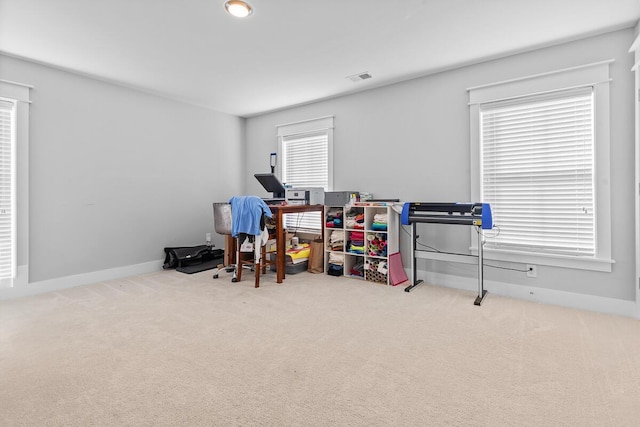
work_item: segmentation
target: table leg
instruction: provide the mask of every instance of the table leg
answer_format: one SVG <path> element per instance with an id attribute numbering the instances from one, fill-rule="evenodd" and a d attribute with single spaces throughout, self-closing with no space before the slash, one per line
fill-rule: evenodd
<path id="1" fill-rule="evenodd" d="M 278 212 L 276 220 L 276 269 L 277 283 L 282 283 L 284 276 L 285 264 L 286 242 L 286 235 L 284 231 L 283 222 L 283 216 L 282 212 Z"/>

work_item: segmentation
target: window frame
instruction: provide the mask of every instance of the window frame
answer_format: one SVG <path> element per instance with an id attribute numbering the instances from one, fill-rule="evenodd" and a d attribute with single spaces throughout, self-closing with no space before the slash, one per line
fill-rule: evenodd
<path id="1" fill-rule="evenodd" d="M 286 139 L 290 137 L 309 135 L 320 133 L 326 133 L 327 139 L 327 177 L 328 183 L 324 191 L 331 191 L 333 187 L 333 142 L 334 116 L 325 116 L 276 126 L 278 143 L 278 153 L 280 157 L 277 166 L 277 174 L 286 185 L 288 185 L 284 176 L 283 166 L 286 162 L 284 155 L 285 151 L 284 146 Z M 313 225 L 321 222 L 315 218 L 307 219 L 298 217 L 298 215 L 289 214 L 285 216 L 285 224 L 294 225 L 301 225 L 301 229 L 307 229 L 314 232 L 318 232 L 322 230 Z M 314 213 L 308 213 L 307 216 L 314 216 Z"/>
<path id="2" fill-rule="evenodd" d="M 610 133 L 609 84 L 611 80 L 609 73 L 609 67 L 613 60 L 608 60 L 595 63 L 479 86 L 468 88 L 470 116 L 470 158 L 471 194 L 472 200 L 480 201 L 481 190 L 480 113 L 481 106 L 485 104 L 583 87 L 592 86 L 594 91 L 595 139 L 594 156 L 595 208 L 597 213 L 595 222 L 596 242 L 596 254 L 591 256 L 566 255 L 484 247 L 484 257 L 493 260 L 535 264 L 598 271 L 611 272 L 613 261 L 611 257 L 611 207 L 610 182 Z M 471 252 L 477 253 L 476 239 L 472 239 Z M 493 232 L 485 231 L 485 238 L 490 239 Z"/>
<path id="3" fill-rule="evenodd" d="M 14 154 L 15 166 L 14 170 L 15 184 L 15 249 L 14 247 L 16 261 L 14 279 L 3 279 L 0 284 L 0 288 L 14 287 L 29 284 L 29 140 L 30 92 L 33 86 L 0 79 L 0 97 L 15 102 L 15 150 Z"/>
<path id="4" fill-rule="evenodd" d="M 4 211 L 9 211 L 8 218 L 9 238 L 7 242 L 10 249 L 10 257 L 8 257 L 8 277 L 4 277 L 0 276 L 0 287 L 7 287 L 13 285 L 13 281 L 17 274 L 16 233 L 16 215 L 17 211 L 16 206 L 16 151 L 17 117 L 18 101 L 0 96 L 0 103 L 8 105 L 0 106 L 1 111 L 6 112 L 9 125 L 9 138 L 5 140 L 3 137 L 1 146 L 3 153 L 8 151 L 9 155 L 3 158 L 2 167 L 3 177 L 1 182 L 2 188 L 9 187 L 7 193 L 2 192 L 3 200 L 6 200 L 4 196 L 8 195 L 8 209 L 3 208 L 0 213 L 3 217 L 1 222 L 5 223 Z M 3 259 L 2 264 L 3 273 L 6 263 Z M 4 179 L 5 175 L 9 177 L 8 184 Z M 3 249 L 5 243 L 4 238 L 2 243 Z M 5 201 L 2 206 L 6 206 Z"/>

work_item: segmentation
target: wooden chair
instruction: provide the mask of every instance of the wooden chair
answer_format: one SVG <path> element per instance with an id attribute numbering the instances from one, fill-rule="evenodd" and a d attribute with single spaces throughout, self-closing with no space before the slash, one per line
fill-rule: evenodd
<path id="1" fill-rule="evenodd" d="M 230 264 L 220 268 L 214 273 L 213 278 L 218 278 L 219 273 L 222 269 L 233 270 L 232 282 L 237 282 L 241 280 L 243 267 L 248 268 L 255 272 L 255 287 L 258 288 L 260 281 L 260 274 L 266 274 L 266 269 L 267 265 L 276 265 L 276 261 L 268 260 L 266 254 L 266 241 L 262 241 L 259 236 L 253 236 L 254 242 L 258 241 L 258 245 L 254 244 L 253 255 L 250 259 L 246 259 L 246 255 L 250 252 L 243 252 L 241 237 L 244 241 L 246 234 L 238 236 L 235 240 L 235 264 Z M 232 211 L 230 203 L 213 203 L 215 232 L 231 237 L 232 231 Z"/>
<path id="2" fill-rule="evenodd" d="M 261 244 L 254 243 L 254 247 L 252 252 L 242 252 L 241 249 L 242 243 L 239 237 L 236 241 L 237 251 L 236 250 L 237 275 L 237 281 L 241 281 L 242 277 L 242 266 L 248 266 L 255 271 L 255 288 L 258 288 L 260 283 L 260 274 L 266 274 L 267 265 L 276 265 L 275 261 L 268 260 L 266 254 L 266 241 Z M 254 254 L 253 255 L 252 259 L 243 259 L 243 254 L 249 253 Z"/>

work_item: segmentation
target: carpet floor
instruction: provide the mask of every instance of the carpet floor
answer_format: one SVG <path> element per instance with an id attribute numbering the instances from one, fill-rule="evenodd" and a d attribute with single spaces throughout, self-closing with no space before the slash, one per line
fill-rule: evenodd
<path id="1" fill-rule="evenodd" d="M 251 276 L 232 284 L 228 273 L 212 280 L 210 271 L 188 275 L 173 271 L 160 272 L 0 302 L 0 426 L 15 426 L 527 426 L 640 426 L 640 321 L 632 319 L 517 300 L 488 294 L 481 307 L 473 306 L 474 293 L 423 284 L 410 293 L 403 292 L 403 286 L 391 287 L 351 279 L 304 273 L 289 275 L 283 284 L 276 284 L 274 272 L 263 276 L 261 287 L 255 290 Z"/>

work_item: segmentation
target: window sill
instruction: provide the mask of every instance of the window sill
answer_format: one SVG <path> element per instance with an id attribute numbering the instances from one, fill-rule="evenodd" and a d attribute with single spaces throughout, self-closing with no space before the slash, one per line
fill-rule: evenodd
<path id="1" fill-rule="evenodd" d="M 604 272 L 611 272 L 615 260 L 602 258 L 588 257 L 576 257 L 564 255 L 555 255 L 503 250 L 489 248 L 485 248 L 483 252 L 483 256 L 485 260 L 490 260 L 528 264 L 532 264 L 574 269 Z M 474 256 L 478 254 L 477 247 L 471 247 L 471 251 Z"/>

